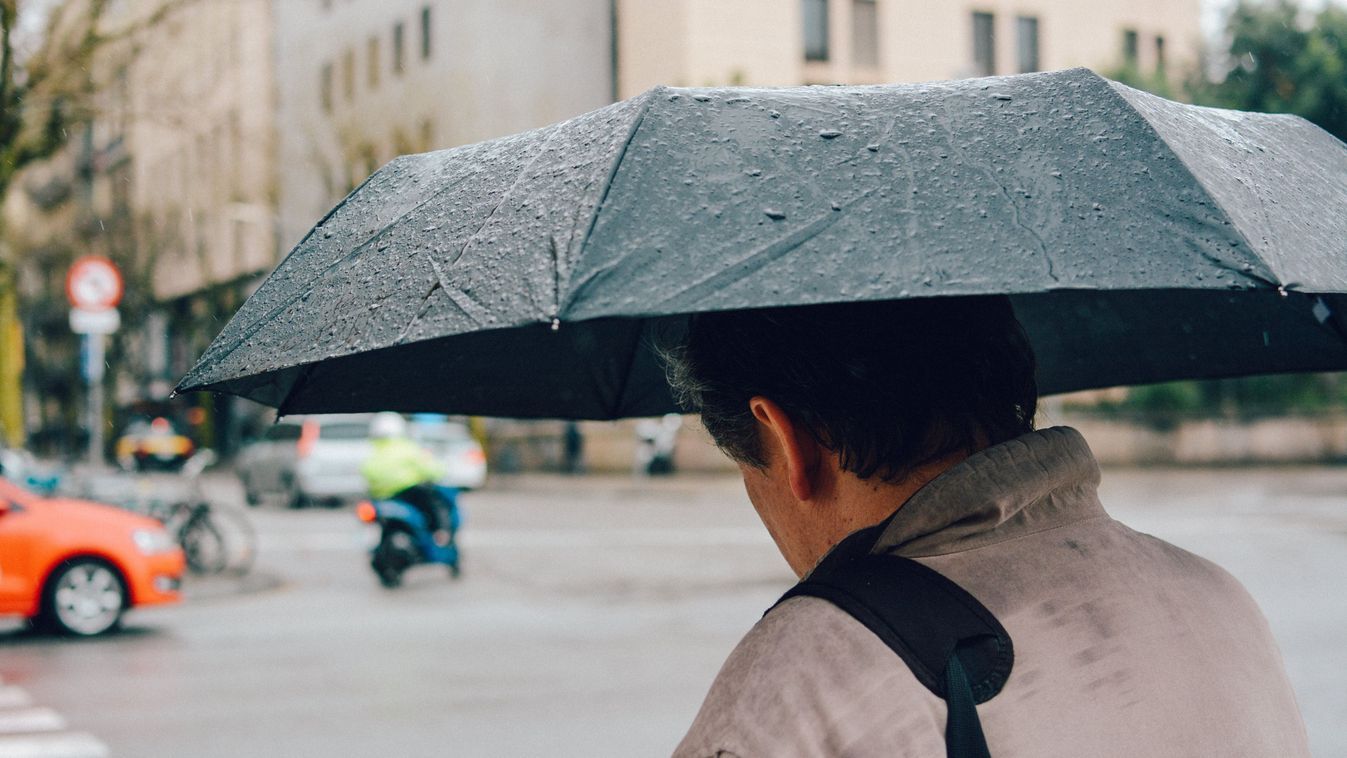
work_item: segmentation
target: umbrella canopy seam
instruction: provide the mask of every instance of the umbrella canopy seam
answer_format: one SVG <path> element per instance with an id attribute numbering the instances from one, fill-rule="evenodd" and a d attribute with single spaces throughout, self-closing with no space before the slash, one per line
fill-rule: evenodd
<path id="1" fill-rule="evenodd" d="M 1196 247 L 1197 252 L 1204 258 L 1217 266 L 1238 276 L 1275 289 L 1283 289 L 1283 284 L 1275 279 L 1276 273 L 1268 265 L 1269 273 L 1275 278 L 1270 278 L 1259 275 L 1253 269 L 1247 270 L 1231 266 L 1228 262 L 1212 254 L 1204 248 Z M 1129 111 L 1137 116 L 1151 136 L 1161 143 L 1165 143 L 1165 139 L 1151 121 L 1119 88 L 1127 86 L 1111 81 L 1091 71 L 1091 73 L 1105 84 L 1113 95 L 1123 103 Z M 1201 195 L 1208 206 L 1218 208 L 1223 206 L 1206 189 L 1194 170 L 1179 152 L 1171 150 L 1171 154 L 1188 177 L 1192 179 L 1192 184 Z M 1257 250 L 1243 230 L 1233 223 L 1229 225 L 1233 232 L 1248 249 Z M 1126 89 L 1136 92 L 1131 87 Z"/>
<path id="2" fill-rule="evenodd" d="M 310 294 L 322 280 L 320 276 L 314 276 L 308 286 L 280 302 L 264 316 L 245 328 L 228 344 L 217 342 L 211 346 L 201 360 L 206 360 L 213 351 L 229 352 L 236 349 L 288 308 Z M 322 269 L 319 273 L 325 274 L 354 259 L 367 250 L 369 246 L 391 230 L 395 224 L 444 193 L 448 192 L 475 175 L 470 173 L 447 185 L 413 207 L 407 210 L 383 228 Z M 287 260 L 298 252 L 306 241 L 325 224 L 330 217 L 343 207 L 354 193 L 354 191 L 318 223 L 291 251 L 276 269 L 281 270 Z M 362 183 L 362 187 L 371 180 L 372 176 Z M 444 288 L 444 282 L 439 280 L 440 287 Z"/>
<path id="3" fill-rule="evenodd" d="M 592 233 L 609 194 L 615 177 L 626 155 L 628 149 L 633 142 L 658 96 L 668 90 L 666 86 L 661 85 L 651 89 L 641 95 L 645 100 L 633 122 L 625 139 L 616 154 L 605 177 L 603 191 L 589 216 L 585 231 L 579 242 L 568 250 L 568 255 L 573 255 L 584 248 Z M 567 309 L 562 303 L 559 284 L 558 286 L 555 317 L 560 318 Z M 566 304 L 568 306 L 576 289 L 568 278 Z"/>
<path id="4" fill-rule="evenodd" d="M 1021 208 L 1016 198 L 1004 181 L 984 165 L 966 158 L 967 152 L 956 140 L 949 140 L 949 149 L 960 156 L 971 169 L 977 171 L 999 189 L 1012 213 L 1011 222 L 1017 227 L 1025 231 L 1036 243 L 1044 261 L 1046 275 L 1055 283 L 1061 282 L 1056 272 L 1053 259 L 1039 230 L 1023 221 Z M 942 101 L 940 111 L 942 124 L 948 133 L 953 133 L 954 129 L 951 121 L 948 101 Z"/>

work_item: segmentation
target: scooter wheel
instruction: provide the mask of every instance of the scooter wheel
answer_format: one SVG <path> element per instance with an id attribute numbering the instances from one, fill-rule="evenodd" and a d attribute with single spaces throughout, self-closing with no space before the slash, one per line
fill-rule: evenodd
<path id="1" fill-rule="evenodd" d="M 390 569 L 386 569 L 378 572 L 377 574 L 380 584 L 387 589 L 394 589 L 400 586 L 402 578 L 401 572 Z"/>

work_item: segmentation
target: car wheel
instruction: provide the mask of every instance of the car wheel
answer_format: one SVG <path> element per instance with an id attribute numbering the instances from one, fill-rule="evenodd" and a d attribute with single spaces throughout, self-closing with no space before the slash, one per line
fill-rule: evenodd
<path id="1" fill-rule="evenodd" d="M 286 472 L 281 475 L 280 481 L 282 494 L 285 496 L 285 502 L 290 509 L 301 509 L 309 506 L 309 500 L 304 493 L 300 486 L 296 481 L 294 473 Z"/>
<path id="2" fill-rule="evenodd" d="M 240 479 L 243 489 L 246 504 L 251 507 L 256 507 L 260 505 L 262 500 L 260 494 L 254 489 L 250 478 L 241 475 Z"/>
<path id="3" fill-rule="evenodd" d="M 41 618 L 42 625 L 62 633 L 80 636 L 95 636 L 115 629 L 119 624 L 126 605 L 127 595 L 125 584 L 115 570 L 103 561 L 91 558 L 78 558 L 65 562 L 53 573 L 46 587 Z"/>

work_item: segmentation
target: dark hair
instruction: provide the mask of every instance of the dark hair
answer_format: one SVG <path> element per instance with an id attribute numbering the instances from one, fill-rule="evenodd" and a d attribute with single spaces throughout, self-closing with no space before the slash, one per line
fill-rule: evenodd
<path id="1" fill-rule="evenodd" d="M 736 461 L 759 467 L 766 465 L 749 399 L 759 395 L 772 399 L 824 446 L 838 454 L 843 468 L 863 479 L 899 480 L 920 466 L 955 453 L 1009 440 L 1032 430 L 1037 398 L 1033 352 L 1006 296 L 971 296 L 703 313 L 691 317 L 688 334 L 682 345 L 665 351 L 670 382 L 681 405 L 698 414 L 719 447 Z"/>

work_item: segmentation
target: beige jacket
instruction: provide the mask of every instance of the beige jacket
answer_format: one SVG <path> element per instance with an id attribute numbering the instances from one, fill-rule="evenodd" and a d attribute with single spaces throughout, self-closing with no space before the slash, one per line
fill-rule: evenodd
<path id="1" fill-rule="evenodd" d="M 1014 639 L 1015 666 L 1003 691 L 978 709 L 993 758 L 1235 756 L 1309 756 L 1304 726 L 1267 623 L 1246 591 L 1220 567 L 1155 538 L 1135 532 L 1107 516 L 1096 495 L 1099 467 L 1078 431 L 1058 426 L 981 451 L 925 486 L 901 508 L 875 548 L 917 559 L 963 586 L 997 616 Z M 897 656 L 866 628 L 823 599 L 797 597 L 779 606 L 752 629 L 724 664 L 687 736 L 674 753 L 679 758 L 711 756 L 944 756 L 944 703 L 921 685 Z"/>

